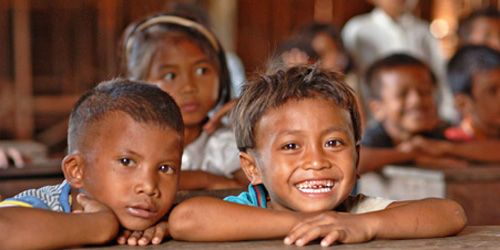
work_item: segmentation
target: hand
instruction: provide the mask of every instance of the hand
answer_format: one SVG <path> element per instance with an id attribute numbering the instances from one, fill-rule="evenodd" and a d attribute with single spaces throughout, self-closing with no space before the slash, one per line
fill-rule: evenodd
<path id="1" fill-rule="evenodd" d="M 8 148 L 6 149 L 0 148 L 0 169 L 9 167 L 9 160 L 13 160 L 12 161 L 15 167 L 22 167 L 26 164 L 21 154 L 17 149 L 13 148 Z"/>
<path id="2" fill-rule="evenodd" d="M 117 243 L 121 245 L 125 245 L 126 244 L 134 246 L 138 245 L 143 246 L 150 244 L 150 243 L 155 245 L 160 244 L 165 237 L 169 236 L 168 225 L 168 221 L 161 221 L 155 225 L 143 231 L 136 231 L 124 230 L 117 239 Z"/>
<path id="3" fill-rule="evenodd" d="M 207 134 L 211 134 L 217 130 L 221 125 L 221 121 L 223 117 L 229 113 L 232 108 L 236 105 L 237 100 L 233 99 L 227 103 L 217 111 L 203 127 L 203 129 Z"/>
<path id="4" fill-rule="evenodd" d="M 411 139 L 410 142 L 413 147 L 426 154 L 434 156 L 444 156 L 449 153 L 450 147 L 450 142 L 425 138 L 419 136 Z"/>
<path id="5" fill-rule="evenodd" d="M 315 239 L 322 238 L 321 242 L 321 246 L 326 247 L 336 242 L 349 243 L 356 243 L 368 241 L 374 238 L 375 234 L 374 230 L 370 228 L 374 226 L 374 223 L 368 220 L 362 215 L 354 215 L 346 213 L 340 213 L 332 211 L 328 211 L 306 219 L 294 226 L 285 239 L 284 238 L 284 243 L 288 245 L 294 244 L 298 246 L 303 246 Z"/>
<path id="6" fill-rule="evenodd" d="M 81 209 L 77 209 L 72 212 L 74 213 L 84 213 L 107 212 L 112 212 L 107 206 L 89 197 L 89 196 L 82 193 L 79 193 L 76 198 L 77 203 L 81 206 Z"/>

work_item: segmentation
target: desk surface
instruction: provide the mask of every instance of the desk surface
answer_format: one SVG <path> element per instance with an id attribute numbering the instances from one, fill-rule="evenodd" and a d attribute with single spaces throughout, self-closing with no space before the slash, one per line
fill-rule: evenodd
<path id="1" fill-rule="evenodd" d="M 426 250 L 435 249 L 500 249 L 500 225 L 498 226 L 471 226 L 462 231 L 459 235 L 452 237 L 428 239 L 402 240 L 379 240 L 358 244 L 343 244 L 330 247 L 333 249 L 422 249 Z M 183 249 L 187 250 L 202 249 L 245 249 L 249 250 L 254 249 L 326 249 L 317 244 L 313 244 L 302 248 L 284 245 L 281 240 L 255 241 L 216 243 L 205 243 L 183 242 L 171 240 L 160 245 L 143 247 L 141 249 Z M 88 248 L 83 249 L 139 249 L 138 247 L 118 246 L 110 246 L 112 247 Z"/>

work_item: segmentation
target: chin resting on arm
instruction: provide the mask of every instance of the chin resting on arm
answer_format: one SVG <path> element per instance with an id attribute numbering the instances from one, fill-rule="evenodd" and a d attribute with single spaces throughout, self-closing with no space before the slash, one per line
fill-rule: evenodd
<path id="1" fill-rule="evenodd" d="M 219 199 L 208 197 L 195 197 L 181 203 L 173 209 L 169 217 L 170 234 L 174 239 L 192 241 L 231 241 L 246 240 L 269 239 L 280 238 L 285 236 L 293 226 L 301 220 L 301 214 L 292 212 L 283 212 L 270 209 L 258 208 L 224 201 Z"/>
<path id="2" fill-rule="evenodd" d="M 0 249 L 44 249 L 63 248 L 94 244 L 103 244 L 113 239 L 118 232 L 119 226 L 118 221 L 115 216 L 110 210 L 91 213 L 65 213 L 33 208 L 13 207 L 0 208 Z"/>

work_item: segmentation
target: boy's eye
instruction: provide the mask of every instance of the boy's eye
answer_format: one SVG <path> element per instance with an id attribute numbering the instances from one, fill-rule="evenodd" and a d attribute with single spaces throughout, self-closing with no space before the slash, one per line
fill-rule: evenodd
<path id="1" fill-rule="evenodd" d="M 288 143 L 282 146 L 283 151 L 284 150 L 295 150 L 299 148 L 299 146 L 297 144 L 293 143 Z"/>
<path id="2" fill-rule="evenodd" d="M 133 164 L 133 160 L 132 160 L 128 158 L 125 157 L 120 159 L 119 160 L 121 164 L 121 165 L 125 166 L 129 166 Z"/>
<path id="3" fill-rule="evenodd" d="M 174 174 L 175 172 L 175 171 L 174 167 L 173 167 L 169 165 L 163 165 L 159 166 L 159 171 L 166 174 Z"/>
<path id="4" fill-rule="evenodd" d="M 335 140 L 329 140 L 325 143 L 325 147 L 337 147 L 343 145 L 343 142 L 339 140 L 333 139 Z"/>
<path id="5" fill-rule="evenodd" d="M 167 72 L 169 73 L 166 73 L 163 77 L 164 80 L 171 81 L 175 79 L 176 78 L 176 74 L 172 72 Z"/>
<path id="6" fill-rule="evenodd" d="M 207 73 L 208 69 L 207 67 L 199 67 L 195 69 L 195 71 L 196 75 L 203 75 Z"/>

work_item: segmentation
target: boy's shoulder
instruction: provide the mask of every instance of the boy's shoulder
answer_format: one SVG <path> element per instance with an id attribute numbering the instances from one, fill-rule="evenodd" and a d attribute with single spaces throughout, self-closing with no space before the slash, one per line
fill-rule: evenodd
<path id="1" fill-rule="evenodd" d="M 69 197 L 71 188 L 69 184 L 65 180 L 61 184 L 49 186 L 45 186 L 37 189 L 32 189 L 26 190 L 20 193 L 13 197 L 5 199 L 4 201 L 0 202 L 0 207 L 4 207 L 17 206 L 35 208 L 48 209 L 53 211 L 66 212 L 71 212 Z"/>

